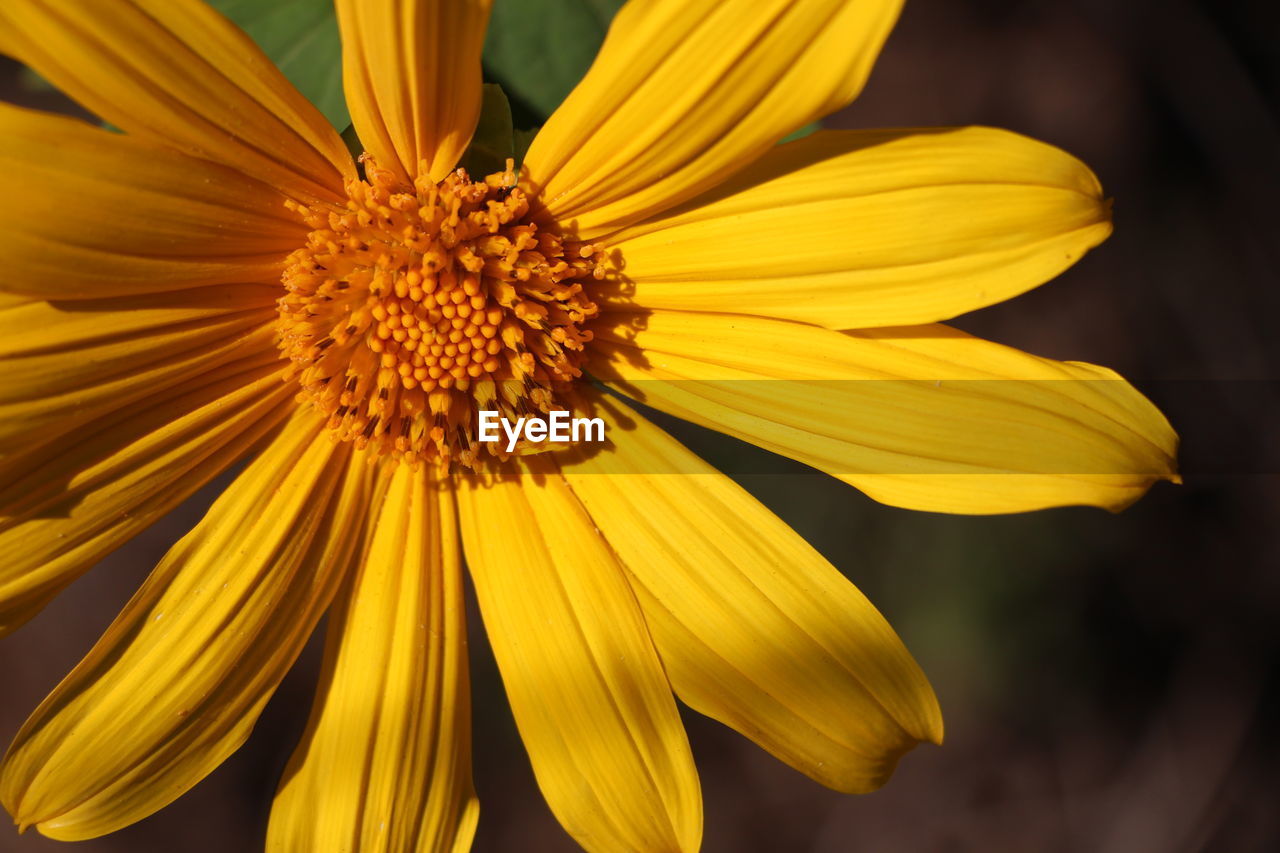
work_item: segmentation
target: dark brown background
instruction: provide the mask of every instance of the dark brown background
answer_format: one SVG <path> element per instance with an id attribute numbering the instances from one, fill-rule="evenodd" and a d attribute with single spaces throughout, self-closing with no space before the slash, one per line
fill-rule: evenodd
<path id="1" fill-rule="evenodd" d="M 1104 853 L 1280 850 L 1275 671 L 1280 603 L 1275 528 L 1280 497 L 1276 342 L 1280 129 L 1276 109 L 1280 67 L 1274 46 L 1280 25 L 1275 3 L 1177 0 L 911 0 L 861 101 L 828 123 L 840 127 L 987 124 L 1010 128 L 1058 144 L 1091 164 L 1115 200 L 1116 236 L 1054 284 L 958 322 L 972 331 L 1043 354 L 1108 364 L 1135 380 L 1164 406 L 1184 439 L 1185 486 L 1161 486 L 1124 515 L 1072 509 L 1001 518 L 955 518 L 885 509 L 831 480 L 710 440 L 711 454 L 753 474 L 742 479 L 847 573 L 885 611 L 938 689 L 947 722 L 947 745 L 916 750 L 883 792 L 854 798 L 824 790 L 716 723 L 686 715 L 705 793 L 707 853 L 766 851 L 1098 851 Z M 315 643 L 275 696 L 246 747 L 179 802 L 126 831 L 75 847 L 81 852 L 259 850 L 274 786 L 304 722 L 318 661 Z M 210 489 L 79 582 L 22 631 L 0 643 L 0 739 L 12 736 L 26 714 L 86 650 L 170 543 L 196 521 L 216 489 Z M 539 798 L 478 623 L 474 617 L 475 775 L 483 809 L 476 852 L 576 850 Z M 15 66 L 0 66 L 0 97 L 61 109 L 58 98 L 22 89 Z M 51 851 L 57 843 L 0 829 L 0 851 Z M 688 430 L 690 442 L 708 447 L 708 437 Z"/>

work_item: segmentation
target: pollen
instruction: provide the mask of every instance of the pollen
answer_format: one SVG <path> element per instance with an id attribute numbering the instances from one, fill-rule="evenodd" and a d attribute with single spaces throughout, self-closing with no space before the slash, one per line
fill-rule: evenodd
<path id="1" fill-rule="evenodd" d="M 511 419 L 549 413 L 582 373 L 580 365 L 591 334 L 583 325 L 599 312 L 585 287 L 605 275 L 603 247 L 564 238 L 527 219 L 529 200 L 517 184 L 512 160 L 505 170 L 475 182 L 460 168 L 436 184 L 423 175 L 409 187 L 364 155 L 364 178 L 348 181 L 346 204 L 288 204 L 311 229 L 304 247 L 290 254 L 283 277 L 286 293 L 278 302 L 278 346 L 290 362 L 286 378 L 300 383 L 299 401 L 309 401 L 339 438 L 407 462 L 476 467 L 483 454 L 506 455 L 498 444 L 476 442 L 480 410 L 491 410 Z M 546 446 L 518 447 L 517 454 Z"/>

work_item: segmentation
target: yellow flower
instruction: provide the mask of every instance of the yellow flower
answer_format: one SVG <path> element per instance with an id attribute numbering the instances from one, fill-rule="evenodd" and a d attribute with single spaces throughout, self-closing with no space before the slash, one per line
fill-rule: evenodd
<path id="1" fill-rule="evenodd" d="M 171 550 L 98 644 L 30 718 L 4 759 L 0 797 L 17 822 L 59 839 L 91 838 L 134 822 L 177 798 L 238 747 L 324 611 L 330 612 L 324 669 L 312 717 L 272 807 L 270 850 L 465 850 L 475 827 L 460 564 L 464 551 L 492 645 L 539 784 L 562 825 L 590 851 L 696 850 L 701 832 L 701 793 L 672 693 L 830 787 L 860 793 L 883 783 L 904 751 L 943 735 L 937 703 L 925 678 L 883 618 L 831 565 L 753 498 L 620 401 L 591 392 L 585 377 L 832 473 L 887 504 L 979 514 L 1083 503 L 1118 509 L 1173 472 L 1175 437 L 1160 413 L 1113 372 L 1081 363 L 1048 361 L 931 324 L 1042 284 L 1110 234 L 1108 208 L 1089 169 L 1057 149 L 999 130 L 825 132 L 779 147 L 778 139 L 855 98 L 899 10 L 896 0 L 634 0 L 620 12 L 591 71 L 536 137 L 520 175 L 467 176 L 453 171 L 477 122 L 486 2 L 338 0 L 347 101 L 368 156 L 360 172 L 337 135 L 241 32 L 197 0 L 6 0 L 0 7 L 0 46 L 125 132 L 120 136 L 68 118 L 0 106 L 0 151 L 9 201 L 0 207 L 0 442 L 0 629 L 15 629 L 80 574 L 241 457 L 254 457 L 198 525 Z M 475 443 L 475 415 L 486 406 L 516 414 L 586 406 L 607 422 L 608 445 L 514 458 Z"/>

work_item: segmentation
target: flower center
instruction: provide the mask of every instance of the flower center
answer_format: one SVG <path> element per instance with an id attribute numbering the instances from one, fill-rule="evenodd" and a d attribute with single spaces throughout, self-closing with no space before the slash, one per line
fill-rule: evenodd
<path id="1" fill-rule="evenodd" d="M 312 229 L 305 246 L 289 256 L 283 278 L 287 293 L 278 302 L 279 347 L 292 363 L 288 375 L 301 383 L 300 400 L 311 402 L 341 439 L 411 462 L 478 464 L 481 446 L 495 456 L 506 456 L 502 443 L 477 443 L 478 412 L 488 409 L 510 419 L 550 412 L 570 383 L 579 377 L 584 345 L 592 336 L 581 326 L 598 312 L 582 285 L 604 275 L 602 247 L 561 238 L 525 219 L 529 206 L 508 159 L 507 170 L 473 182 L 461 168 L 437 184 L 422 176 L 410 188 L 364 155 L 366 179 L 348 181 L 346 205 L 287 203 Z M 517 447 L 517 453 L 546 448 L 546 444 Z"/>

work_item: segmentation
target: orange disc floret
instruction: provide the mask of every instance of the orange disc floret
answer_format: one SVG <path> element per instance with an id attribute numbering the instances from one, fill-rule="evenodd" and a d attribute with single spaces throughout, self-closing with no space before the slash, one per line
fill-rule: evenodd
<path id="1" fill-rule="evenodd" d="M 557 236 L 526 219 L 530 202 L 517 184 L 512 160 L 505 170 L 475 182 L 460 168 L 436 184 L 423 175 L 410 188 L 365 154 L 365 179 L 348 181 L 346 205 L 287 203 L 311 227 L 306 246 L 289 255 L 283 279 L 287 292 L 278 302 L 279 347 L 292 363 L 287 376 L 301 383 L 301 397 L 326 415 L 339 437 L 407 461 L 476 464 L 480 445 L 475 440 L 479 410 L 493 410 L 510 419 L 549 412 L 568 384 L 579 378 L 584 346 L 592 337 L 582 326 L 599 312 L 583 285 L 605 274 L 603 248 Z M 500 445 L 486 444 L 495 455 Z"/>

